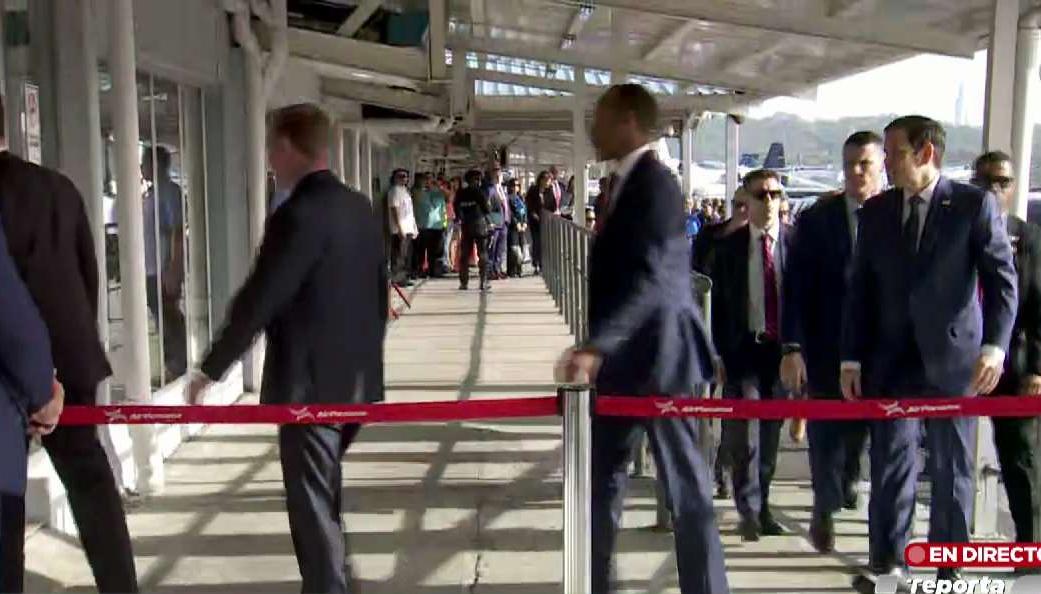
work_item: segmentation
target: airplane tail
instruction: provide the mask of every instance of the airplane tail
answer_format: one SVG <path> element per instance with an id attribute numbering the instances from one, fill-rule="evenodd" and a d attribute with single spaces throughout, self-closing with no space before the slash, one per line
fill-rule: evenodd
<path id="1" fill-rule="evenodd" d="M 767 169 L 783 169 L 787 167 L 786 162 L 784 144 L 780 142 L 773 142 L 770 146 L 767 154 L 762 166 Z"/>

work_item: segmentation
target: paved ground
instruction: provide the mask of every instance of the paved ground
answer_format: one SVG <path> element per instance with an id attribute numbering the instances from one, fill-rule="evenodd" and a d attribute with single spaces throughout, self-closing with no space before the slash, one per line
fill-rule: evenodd
<path id="1" fill-rule="evenodd" d="M 351 537 L 352 558 L 366 594 L 549 594 L 562 591 L 560 429 L 556 418 L 527 421 L 458 423 L 447 425 L 366 427 L 345 460 L 346 525 Z M 298 590 L 298 577 L 282 501 L 281 476 L 271 427 L 214 427 L 184 447 L 167 464 L 167 492 L 132 506 L 130 520 L 143 590 L 162 592 L 289 592 Z M 572 341 L 539 279 L 498 282 L 490 295 L 458 292 L 450 280 L 426 284 L 416 292 L 414 308 L 392 327 L 387 345 L 387 378 L 390 401 L 481 398 L 550 394 L 552 361 Z M 736 517 L 731 502 L 717 502 L 733 593 L 803 593 L 848 592 L 850 568 L 862 563 L 866 544 L 865 514 L 845 511 L 838 524 L 840 553 L 820 557 L 807 543 L 810 499 L 805 451 L 787 443 L 782 454 L 773 507 L 791 535 L 743 545 L 735 533 Z M 637 478 L 631 486 L 619 548 L 619 568 L 624 592 L 677 593 L 671 536 L 654 530 L 653 483 Z M 92 579 L 77 542 L 42 529 L 30 536 L 27 546 L 30 591 L 91 591 Z"/>

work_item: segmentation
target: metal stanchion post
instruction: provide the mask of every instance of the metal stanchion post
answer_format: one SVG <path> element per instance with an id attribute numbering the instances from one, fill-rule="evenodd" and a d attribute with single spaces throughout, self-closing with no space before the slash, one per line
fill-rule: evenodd
<path id="1" fill-rule="evenodd" d="M 563 444 L 564 448 L 563 473 L 564 527 L 564 594 L 588 594 L 591 590 L 591 503 L 591 425 L 592 405 L 591 392 L 588 386 L 564 386 L 558 392 L 563 408 Z"/>

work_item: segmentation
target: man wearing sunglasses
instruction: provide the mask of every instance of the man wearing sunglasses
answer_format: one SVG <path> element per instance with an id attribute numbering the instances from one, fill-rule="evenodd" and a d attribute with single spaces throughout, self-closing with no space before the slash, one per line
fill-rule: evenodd
<path id="1" fill-rule="evenodd" d="M 1002 395 L 1041 395 L 1041 228 L 1010 213 L 1016 184 L 1010 155 L 995 150 L 981 156 L 975 161 L 973 184 L 995 193 L 1006 220 L 1006 225 L 1013 249 L 1018 280 L 1019 306 L 1003 373 L 995 393 Z M 1039 487 L 1034 469 L 1036 462 L 1032 446 L 1037 424 L 1037 418 L 993 418 L 995 443 L 1018 542 L 1036 542 L 1039 536 L 1034 529 L 1039 506 Z"/>
<path id="2" fill-rule="evenodd" d="M 939 398 L 985 394 L 994 389 L 1001 375 L 1017 309 L 1017 282 L 1010 244 L 994 194 L 944 178 L 941 173 L 946 134 L 939 122 L 920 116 L 906 116 L 889 123 L 884 132 L 885 166 L 894 188 L 872 199 L 860 211 L 857 243 L 843 325 L 840 382 L 844 398 Z M 904 552 L 913 532 L 920 426 L 924 422 L 931 488 L 928 541 L 960 544 L 969 540 L 975 482 L 974 459 L 975 418 L 881 419 L 870 423 L 871 495 L 869 506 L 869 574 L 905 577 Z M 855 586 L 861 592 L 874 592 L 874 580 L 868 575 L 857 576 Z M 938 579 L 955 580 L 960 577 L 956 569 L 940 569 Z"/>
<path id="3" fill-rule="evenodd" d="M 782 272 L 792 234 L 790 228 L 780 223 L 779 210 L 784 195 L 778 174 L 772 170 L 761 169 L 746 174 L 742 185 L 747 194 L 749 223 L 718 242 L 712 268 L 712 335 L 724 369 L 724 394 L 728 397 L 753 400 L 770 399 L 779 394 L 779 366 L 781 358 L 780 327 Z M 725 420 L 721 438 L 731 466 L 733 493 L 737 509 L 741 517 L 740 532 L 744 541 L 758 541 L 761 535 L 773 536 L 783 534 L 783 527 L 773 518 L 768 501 L 770 486 L 775 470 L 782 420 Z"/>

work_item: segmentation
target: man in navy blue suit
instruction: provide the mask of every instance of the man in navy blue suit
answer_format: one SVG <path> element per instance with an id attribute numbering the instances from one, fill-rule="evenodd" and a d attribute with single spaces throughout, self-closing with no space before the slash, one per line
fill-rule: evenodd
<path id="1" fill-rule="evenodd" d="M 54 428 L 63 407 L 63 391 L 55 389 L 52 397 L 52 387 L 56 387 L 48 333 L 35 304 L 19 275 L 7 247 L 6 238 L 0 224 L 0 494 L 17 497 L 24 496 L 26 482 L 27 434 L 49 434 Z"/>
<path id="2" fill-rule="evenodd" d="M 780 373 L 782 381 L 794 394 L 806 394 L 813 399 L 840 399 L 839 373 L 842 312 L 857 230 L 857 211 L 881 190 L 883 161 L 881 136 L 871 131 L 860 131 L 850 135 L 843 145 L 844 188 L 841 193 L 823 198 L 800 214 L 790 255 L 786 259 L 782 323 L 783 356 Z M 860 475 L 860 460 L 867 437 L 867 423 L 862 421 L 821 421 L 808 422 L 810 467 L 814 494 L 814 508 L 810 527 L 811 539 L 816 549 L 822 552 L 833 551 L 835 537 L 832 515 L 842 507 L 857 507 L 856 483 Z"/>
<path id="3" fill-rule="evenodd" d="M 885 127 L 885 163 L 892 189 L 869 201 L 860 211 L 858 241 L 843 326 L 840 381 L 844 398 L 967 396 L 990 393 L 999 381 L 1017 310 L 1017 282 L 1012 251 L 995 195 L 975 187 L 955 182 L 940 176 L 946 133 L 936 121 L 920 116 L 905 116 Z M 919 420 L 902 419 L 871 422 L 871 497 L 869 507 L 869 570 L 876 574 L 902 573 L 903 553 L 912 533 L 918 463 Z M 931 490 L 929 542 L 968 542 L 974 489 L 974 458 L 975 418 L 925 420 Z M 858 576 L 858 590 L 872 587 L 868 576 Z M 940 570 L 940 579 L 956 579 L 956 569 Z"/>
<path id="4" fill-rule="evenodd" d="M 696 385 L 711 381 L 713 374 L 713 352 L 699 319 L 689 280 L 690 246 L 686 238 L 683 195 L 670 171 L 656 159 L 648 144 L 658 123 L 658 109 L 652 94 L 637 84 L 613 86 L 598 100 L 591 137 L 601 159 L 616 162 L 603 226 L 592 248 L 590 279 L 590 340 L 579 348 L 567 351 L 556 368 L 559 380 L 570 382 L 594 382 L 599 394 L 692 396 Z M 611 592 L 611 557 L 621 517 L 630 453 L 643 430 L 648 434 L 662 485 L 674 519 L 680 590 L 684 594 L 723 594 L 729 592 L 721 544 L 713 513 L 708 470 L 698 450 L 697 422 L 693 419 L 675 418 L 641 419 L 597 417 L 593 419 L 592 488 L 592 593 L 601 594 Z"/>

